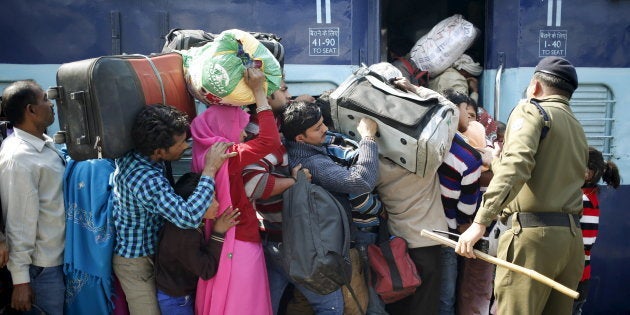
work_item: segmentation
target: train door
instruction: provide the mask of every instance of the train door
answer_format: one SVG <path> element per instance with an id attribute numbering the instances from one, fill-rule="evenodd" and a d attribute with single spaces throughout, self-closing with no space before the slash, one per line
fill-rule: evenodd
<path id="1" fill-rule="evenodd" d="M 485 22 L 486 0 L 461 0 L 429 1 L 405 0 L 401 1 L 385 0 L 380 3 L 382 8 L 381 25 L 381 61 L 391 61 L 398 56 L 403 56 L 409 52 L 418 39 L 430 31 L 432 27 L 444 19 L 455 14 L 460 14 L 477 28 L 478 36 L 466 53 L 476 61 L 484 65 Z"/>

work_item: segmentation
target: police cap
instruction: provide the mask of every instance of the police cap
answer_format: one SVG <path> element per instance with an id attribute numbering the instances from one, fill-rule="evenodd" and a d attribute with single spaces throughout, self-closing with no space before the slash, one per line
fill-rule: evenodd
<path id="1" fill-rule="evenodd" d="M 544 57 L 538 64 L 535 69 L 535 72 L 540 72 L 552 75 L 562 79 L 568 82 L 576 90 L 578 86 L 578 80 L 576 71 L 573 65 L 567 60 L 563 58 L 559 57 Z"/>

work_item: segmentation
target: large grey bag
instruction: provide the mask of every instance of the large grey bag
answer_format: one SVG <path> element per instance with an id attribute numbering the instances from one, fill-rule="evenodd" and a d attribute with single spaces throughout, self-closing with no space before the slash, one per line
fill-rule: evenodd
<path id="1" fill-rule="evenodd" d="M 449 151 L 452 139 L 457 129 L 458 117 L 453 104 L 437 92 L 421 87 L 418 94 L 400 90 L 383 78 L 365 67 L 361 67 L 341 84 L 330 96 L 331 112 L 332 118 L 338 131 L 358 140 L 360 136 L 356 130 L 359 120 L 363 117 L 369 117 L 378 123 L 378 133 L 376 138 L 379 148 L 379 154 L 421 177 L 433 175 L 442 163 L 445 154 Z"/>
<path id="2" fill-rule="evenodd" d="M 292 280 L 321 295 L 332 293 L 343 285 L 350 283 L 351 271 L 351 264 L 349 256 L 350 239 L 349 218 L 344 208 L 335 197 L 323 188 L 309 182 L 303 172 L 299 172 L 297 182 L 290 188 L 283 193 L 283 207 L 282 218 L 283 240 L 281 248 L 285 270 Z"/>

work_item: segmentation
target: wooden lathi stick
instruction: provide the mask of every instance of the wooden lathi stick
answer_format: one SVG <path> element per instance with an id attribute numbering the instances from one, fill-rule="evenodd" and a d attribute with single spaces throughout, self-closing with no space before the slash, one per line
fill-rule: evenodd
<path id="1" fill-rule="evenodd" d="M 579 298 L 579 293 L 545 276 L 533 270 L 517 265 L 495 257 L 474 249 L 476 257 L 488 262 L 508 269 L 528 276 L 533 279 L 542 283 L 574 299 Z M 421 232 L 422 236 L 429 238 L 442 244 L 454 248 L 458 243 L 450 239 L 427 230 L 423 229 Z"/>

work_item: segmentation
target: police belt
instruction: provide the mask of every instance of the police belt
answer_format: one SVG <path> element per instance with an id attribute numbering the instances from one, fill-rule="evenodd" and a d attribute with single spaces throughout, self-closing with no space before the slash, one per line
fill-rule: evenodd
<path id="1" fill-rule="evenodd" d="M 516 212 L 508 217 L 506 224 L 508 229 L 511 228 L 514 220 L 513 216 L 517 216 L 516 219 L 520 225 L 521 228 L 538 227 L 547 227 L 551 226 L 566 227 L 571 227 L 572 222 L 577 227 L 579 227 L 580 216 L 576 214 L 571 214 L 555 212 Z"/>

